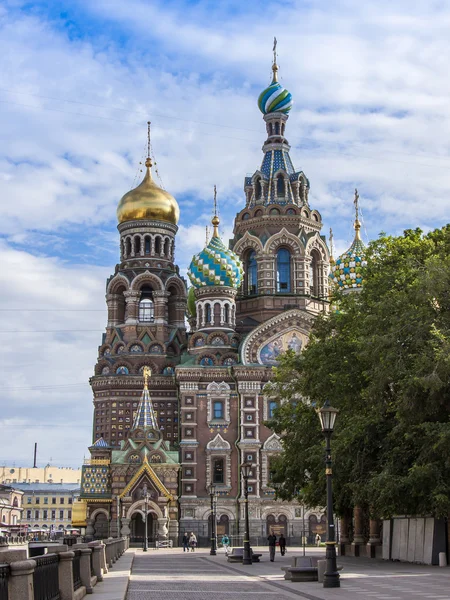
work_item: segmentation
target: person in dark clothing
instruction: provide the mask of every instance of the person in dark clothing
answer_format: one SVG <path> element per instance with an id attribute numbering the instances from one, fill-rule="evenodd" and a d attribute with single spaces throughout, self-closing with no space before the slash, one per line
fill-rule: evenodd
<path id="1" fill-rule="evenodd" d="M 269 551 L 270 561 L 274 563 L 276 544 L 276 537 L 272 532 L 268 537 L 269 547 Z"/>
<path id="2" fill-rule="evenodd" d="M 185 532 L 183 537 L 182 540 L 183 552 L 189 551 L 189 537 L 187 533 Z"/>
<path id="3" fill-rule="evenodd" d="M 285 556 L 284 555 L 286 551 L 286 540 L 282 533 L 278 539 L 280 550 L 281 556 Z"/>

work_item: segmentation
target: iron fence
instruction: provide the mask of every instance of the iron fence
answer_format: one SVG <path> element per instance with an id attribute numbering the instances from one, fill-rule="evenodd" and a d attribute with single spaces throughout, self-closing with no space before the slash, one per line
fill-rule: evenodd
<path id="1" fill-rule="evenodd" d="M 36 562 L 36 567 L 33 575 L 34 593 L 34 600 L 60 600 L 59 583 L 58 569 L 59 557 L 57 554 L 46 554 L 48 555 L 38 556 L 33 558 Z"/>
<path id="2" fill-rule="evenodd" d="M 81 577 L 81 550 L 73 550 L 75 555 L 73 561 L 73 587 L 74 591 L 80 588 L 82 584 Z"/>

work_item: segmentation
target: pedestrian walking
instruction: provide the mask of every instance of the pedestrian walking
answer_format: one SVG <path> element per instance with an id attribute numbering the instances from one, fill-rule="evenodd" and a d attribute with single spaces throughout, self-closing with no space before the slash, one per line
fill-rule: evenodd
<path id="1" fill-rule="evenodd" d="M 189 539 L 189 545 L 191 549 L 192 552 L 194 552 L 197 545 L 197 539 L 194 533 L 195 532 L 191 532 Z"/>
<path id="2" fill-rule="evenodd" d="M 281 556 L 284 556 L 286 551 L 286 540 L 283 534 L 281 534 L 278 541 L 279 543 L 280 550 Z"/>
<path id="3" fill-rule="evenodd" d="M 187 532 L 185 532 L 182 539 L 183 552 L 188 552 L 189 550 L 189 536 Z"/>
<path id="4" fill-rule="evenodd" d="M 319 547 L 321 543 L 321 538 L 320 534 L 317 534 L 316 537 L 315 542 L 316 540 L 316 546 Z"/>
<path id="5" fill-rule="evenodd" d="M 269 544 L 269 550 L 270 562 L 274 562 L 276 546 L 276 537 L 273 533 L 269 533 L 271 534 L 267 537 Z"/>
<path id="6" fill-rule="evenodd" d="M 223 546 L 225 550 L 225 553 L 228 557 L 230 541 L 227 535 L 225 534 L 224 534 L 221 541 Z"/>

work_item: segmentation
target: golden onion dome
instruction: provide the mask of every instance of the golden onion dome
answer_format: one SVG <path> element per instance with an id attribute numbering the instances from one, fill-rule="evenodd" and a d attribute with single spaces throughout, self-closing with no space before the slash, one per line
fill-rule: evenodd
<path id="1" fill-rule="evenodd" d="M 180 213 L 178 204 L 174 197 L 166 191 L 156 185 L 152 177 L 151 170 L 152 162 L 148 157 L 145 164 L 147 170 L 144 178 L 140 185 L 125 194 L 119 202 L 117 210 L 117 216 L 119 224 L 128 221 L 148 219 L 168 222 L 177 225 Z"/>

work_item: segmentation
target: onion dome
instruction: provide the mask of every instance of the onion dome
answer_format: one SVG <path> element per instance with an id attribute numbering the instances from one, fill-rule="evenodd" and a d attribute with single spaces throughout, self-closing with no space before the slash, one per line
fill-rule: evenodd
<path id="1" fill-rule="evenodd" d="M 361 224 L 357 217 L 354 224 L 355 232 L 355 237 L 349 249 L 336 260 L 335 263 L 330 262 L 330 268 L 331 272 L 329 276 L 332 281 L 342 290 L 356 290 L 361 289 L 364 283 L 364 274 L 367 263 L 365 256 L 365 246 L 360 236 L 360 232 Z"/>
<path id="2" fill-rule="evenodd" d="M 179 207 L 177 202 L 173 196 L 158 186 L 157 186 L 152 177 L 151 170 L 152 163 L 150 158 L 147 158 L 145 165 L 147 170 L 143 180 L 140 185 L 125 194 L 120 201 L 117 210 L 117 216 L 119 224 L 127 221 L 142 220 L 146 219 L 150 220 L 163 221 L 177 225 L 179 218 Z"/>
<path id="3" fill-rule="evenodd" d="M 258 100 L 258 106 L 260 110 L 264 115 L 269 113 L 280 112 L 287 114 L 291 110 L 293 103 L 292 94 L 279 83 L 277 73 L 278 67 L 275 61 L 272 67 L 273 73 L 272 83 L 264 90 L 260 93 Z"/>
<path id="4" fill-rule="evenodd" d="M 214 229 L 213 235 L 210 241 L 202 251 L 193 257 L 188 271 L 188 275 L 194 287 L 199 288 L 205 286 L 222 286 L 238 288 L 241 283 L 243 275 L 243 267 L 239 258 L 235 253 L 225 246 L 218 234 L 218 228 L 219 220 L 217 216 L 213 216 L 212 222 Z"/>

